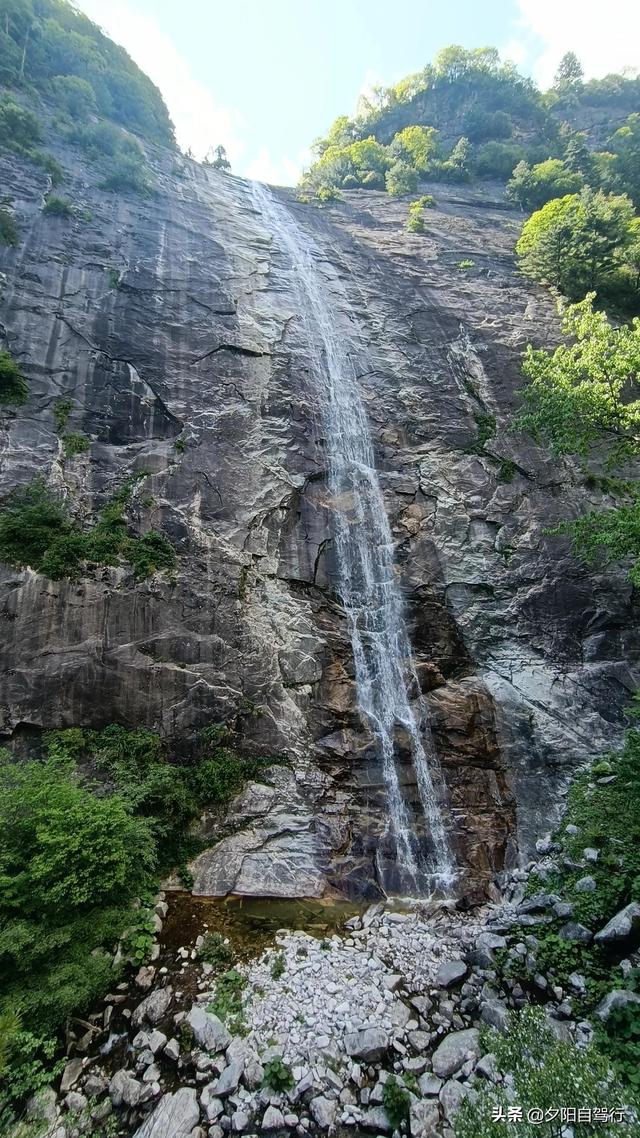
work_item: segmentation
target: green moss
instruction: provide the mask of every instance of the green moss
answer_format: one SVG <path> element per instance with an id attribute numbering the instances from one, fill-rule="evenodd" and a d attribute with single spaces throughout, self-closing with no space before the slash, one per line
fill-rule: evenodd
<path id="1" fill-rule="evenodd" d="M 8 351 L 4 350 L 0 352 L 0 405 L 19 405 L 25 402 L 28 396 L 28 388 L 26 380 L 19 365 L 12 357 Z"/>

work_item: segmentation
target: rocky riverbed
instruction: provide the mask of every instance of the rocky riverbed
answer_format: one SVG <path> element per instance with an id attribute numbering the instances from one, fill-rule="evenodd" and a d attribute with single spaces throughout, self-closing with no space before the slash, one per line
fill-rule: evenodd
<path id="1" fill-rule="evenodd" d="M 573 973 L 565 990 L 536 966 L 539 938 L 549 922 L 561 920 L 560 935 L 566 942 L 595 940 L 617 957 L 621 976 L 639 962 L 640 906 L 630 906 L 599 931 L 572 921 L 571 906 L 555 893 L 534 893 L 526 886 L 533 870 L 537 880 L 553 867 L 554 847 L 549 839 L 539 842 L 539 860 L 505 878 L 503 902 L 463 913 L 451 902 L 424 903 L 404 912 L 379 904 L 345 920 L 341 929 L 323 937 L 300 929 L 281 929 L 256 957 L 228 962 L 234 948 L 221 936 L 215 939 L 223 962 L 216 966 L 202 957 L 204 934 L 180 946 L 158 943 L 155 960 L 105 998 L 105 1009 L 91 1017 L 97 1038 L 73 1043 L 58 1093 L 52 1089 L 30 1107 L 47 1115 L 50 1138 L 77 1138 L 81 1135 L 133 1135 L 137 1138 L 224 1138 L 226 1134 L 346 1135 L 409 1133 L 416 1138 L 451 1138 L 453 1121 L 463 1099 L 475 1095 L 483 1080 L 501 1081 L 484 1027 L 505 1031 L 511 1009 L 521 1008 L 531 999 L 544 1004 L 555 1035 L 582 1048 L 592 1037 L 592 1024 L 578 1013 L 585 977 Z M 408 1116 L 400 1125 L 389 1117 L 387 1085 L 391 1079 L 408 1094 Z M 595 1009 L 594 1016 L 604 1021 L 615 1006 L 640 997 L 615 987 Z M 519 982 L 508 962 L 519 961 L 530 980 Z M 167 902 L 161 898 L 157 906 L 158 928 L 167 915 Z M 584 849 L 585 880 L 593 851 Z"/>

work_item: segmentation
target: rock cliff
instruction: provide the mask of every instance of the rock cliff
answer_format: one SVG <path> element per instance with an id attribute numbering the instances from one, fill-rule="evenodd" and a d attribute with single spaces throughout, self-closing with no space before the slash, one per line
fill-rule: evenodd
<path id="1" fill-rule="evenodd" d="M 2 567 L 1 730 L 19 746 L 37 728 L 113 722 L 153 727 L 184 748 L 199 727 L 232 721 L 244 748 L 290 757 L 265 784 L 247 786 L 225 819 L 203 820 L 212 847 L 194 862 L 195 892 L 319 895 L 331 889 L 373 899 L 379 892 L 373 858 L 386 824 L 381 772 L 356 707 L 350 641 L 335 585 L 324 441 L 287 255 L 273 240 L 245 182 L 169 156 L 156 156 L 158 191 L 152 199 L 110 195 L 93 188 L 77 154 L 58 154 L 70 174 L 68 195 L 92 216 L 67 220 L 41 214 L 46 177 L 40 169 L 1 156 L 1 183 L 14 198 L 23 240 L 2 254 L 0 346 L 10 348 L 30 380 L 30 402 L 1 418 L 0 494 L 42 472 L 84 519 L 132 474 L 143 473 L 131 505 L 140 533 L 154 526 L 169 537 L 179 557 L 177 572 L 138 583 L 127 568 L 100 569 L 71 582 Z M 325 254 L 319 267 L 354 359 L 371 423 L 416 661 L 448 787 L 450 825 L 468 899 L 485 894 L 496 872 L 516 862 L 557 815 L 568 775 L 591 754 L 616 741 L 623 706 L 634 685 L 627 661 L 637 657 L 631 591 L 622 572 L 588 573 L 546 528 L 589 501 L 581 473 L 507 431 L 525 342 L 552 342 L 555 326 L 552 301 L 518 277 L 511 253 L 519 221 L 495 187 L 438 187 L 424 236 L 404 233 L 405 203 L 374 192 L 351 192 L 345 204 L 319 209 L 280 195 Z M 90 452 L 65 459 L 52 412 L 60 397 L 73 402 L 70 425 L 91 439 Z M 402 769 L 411 796 L 411 766 Z"/>

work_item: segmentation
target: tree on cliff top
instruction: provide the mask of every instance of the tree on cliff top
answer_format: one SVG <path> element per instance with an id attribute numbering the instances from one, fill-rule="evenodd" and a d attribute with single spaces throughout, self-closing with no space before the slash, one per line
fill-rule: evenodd
<path id="1" fill-rule="evenodd" d="M 75 115 L 79 103 L 92 109 L 94 104 L 97 112 L 149 140 L 171 146 L 175 145 L 172 123 L 159 90 L 132 60 L 124 49 L 112 41 L 87 17 L 64 0 L 0 0 L 0 82 L 10 87 L 31 88 Z"/>

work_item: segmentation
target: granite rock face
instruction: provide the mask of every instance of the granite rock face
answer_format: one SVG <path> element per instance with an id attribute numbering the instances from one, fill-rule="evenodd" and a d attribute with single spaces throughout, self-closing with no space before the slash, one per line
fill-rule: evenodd
<path id="1" fill-rule="evenodd" d="M 194 862 L 195 892 L 318 896 L 331 887 L 358 898 L 379 895 L 374 856 L 385 831 L 385 794 L 372 743 L 355 706 L 353 663 L 344 615 L 336 595 L 324 448 L 287 254 L 272 241 L 245 182 L 169 156 L 157 160 L 158 193 L 151 200 L 105 194 L 71 150 L 57 154 L 69 172 L 67 193 L 92 219 L 56 219 L 40 213 L 47 177 L 37 168 L 1 157 L 0 177 L 13 198 L 23 240 L 16 249 L 1 251 L 0 347 L 8 347 L 30 380 L 29 404 L 0 416 L 0 494 L 40 473 L 86 519 L 132 474 L 145 473 L 134 492 L 130 518 L 140 532 L 156 527 L 174 543 L 178 572 L 137 583 L 128 567 L 98 569 L 75 581 L 51 581 L 27 569 L 0 568 L 2 734 L 19 749 L 37 728 L 114 722 L 152 727 L 182 745 L 209 723 L 231 723 L 243 748 L 292 760 L 243 790 L 225 818 L 202 819 L 211 847 Z M 569 773 L 599 749 L 616 741 L 623 706 L 635 684 L 626 661 L 637 657 L 631 593 L 623 572 L 587 573 L 562 541 L 543 532 L 569 510 L 594 504 L 571 463 L 560 464 L 506 427 L 520 381 L 519 356 L 527 340 L 551 344 L 556 328 L 550 299 L 518 278 L 511 253 L 519 218 L 505 209 L 498 190 L 437 186 L 424 237 L 403 232 L 406 204 L 376 193 L 350 193 L 346 204 L 321 210 L 291 202 L 290 209 L 327 255 L 318 268 L 336 297 L 335 318 L 351 344 L 369 414 L 417 666 L 448 788 L 449 823 L 467 897 L 483 896 L 494 873 L 527 853 L 554 820 Z M 90 453 L 65 459 L 52 412 L 60 397 L 73 403 L 68 427 L 90 437 Z M 418 801 L 399 730 L 398 756 L 408 799 Z"/>

